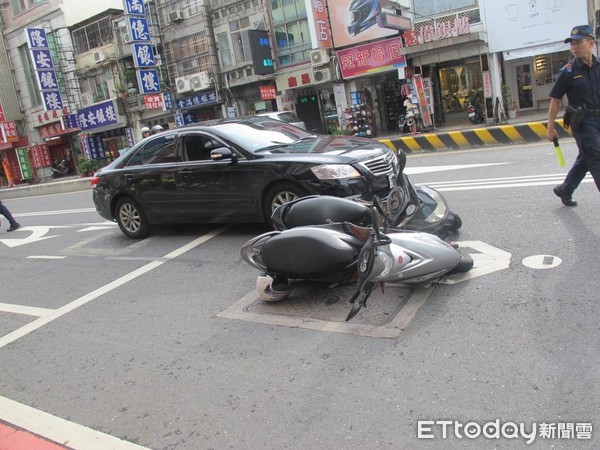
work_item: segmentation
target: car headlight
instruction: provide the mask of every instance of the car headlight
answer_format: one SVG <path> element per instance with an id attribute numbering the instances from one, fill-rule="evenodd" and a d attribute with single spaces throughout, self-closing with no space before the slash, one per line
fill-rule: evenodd
<path id="1" fill-rule="evenodd" d="M 355 168 L 350 165 L 333 164 L 329 165 L 323 165 L 310 168 L 317 178 L 322 180 L 331 179 L 341 179 L 358 178 L 362 176 Z"/>

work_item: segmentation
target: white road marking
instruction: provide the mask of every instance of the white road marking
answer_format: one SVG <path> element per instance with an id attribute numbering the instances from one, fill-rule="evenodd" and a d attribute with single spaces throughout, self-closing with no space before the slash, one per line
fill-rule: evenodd
<path id="1" fill-rule="evenodd" d="M 564 174 L 554 174 L 552 175 L 528 176 L 501 178 L 467 180 L 444 182 L 418 183 L 416 185 L 426 185 L 440 191 L 484 190 L 490 189 L 539 186 L 560 184 L 564 181 Z M 589 175 L 582 181 L 586 183 L 593 181 L 592 177 Z"/>
<path id="2" fill-rule="evenodd" d="M 64 259 L 67 257 L 63 256 L 59 256 L 45 255 L 30 255 L 32 256 L 28 256 L 27 259 L 37 259 L 56 260 Z"/>
<path id="3" fill-rule="evenodd" d="M 109 225 L 96 226 L 92 226 L 77 231 L 79 232 L 96 231 L 112 229 L 119 225 L 116 224 L 112 225 L 108 224 Z"/>
<path id="4" fill-rule="evenodd" d="M 562 263 L 562 259 L 556 256 L 550 255 L 533 255 L 522 260 L 522 264 L 529 268 L 538 269 L 547 269 L 554 268 Z"/>
<path id="5" fill-rule="evenodd" d="M 21 213 L 13 214 L 14 217 L 32 217 L 36 216 L 59 215 L 66 214 L 83 213 L 96 212 L 96 208 L 82 208 L 78 209 L 61 210 L 43 211 L 35 212 Z"/>
<path id="6" fill-rule="evenodd" d="M 475 164 L 455 165 L 436 166 L 420 167 L 406 167 L 404 171 L 407 175 L 410 175 L 426 173 L 431 173 L 447 171 L 476 168 L 512 164 L 514 164 L 510 162 L 504 162 L 500 163 Z"/>
<path id="7" fill-rule="evenodd" d="M 33 307 L 11 304 L 4 303 L 0 303 L 0 312 L 3 312 L 19 314 L 35 316 L 41 317 L 50 314 L 55 310 L 45 308 Z"/>
<path id="8" fill-rule="evenodd" d="M 0 348 L 11 343 L 85 304 L 161 266 L 170 260 L 178 257 L 218 235 L 226 231 L 229 227 L 219 227 L 164 256 L 158 261 L 153 261 L 109 283 L 57 309 L 45 316 L 41 317 L 30 323 L 0 338 Z"/>
<path id="9" fill-rule="evenodd" d="M 0 417 L 8 423 L 73 449 L 118 450 L 147 450 L 147 448 L 83 426 L 9 399 L 0 395 Z"/>
<path id="10" fill-rule="evenodd" d="M 474 249 L 481 253 L 470 253 L 474 261 L 474 266 L 469 272 L 451 275 L 441 278 L 438 282 L 442 284 L 453 284 L 498 271 L 506 269 L 510 266 L 511 257 L 511 253 L 505 251 L 481 241 L 458 241 L 459 248 L 464 247 Z"/>

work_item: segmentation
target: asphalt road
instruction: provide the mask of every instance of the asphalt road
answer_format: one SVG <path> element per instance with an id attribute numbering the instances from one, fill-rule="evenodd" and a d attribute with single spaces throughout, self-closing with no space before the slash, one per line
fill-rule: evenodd
<path id="1" fill-rule="evenodd" d="M 239 248 L 247 239 L 265 230 L 258 225 L 225 227 L 203 226 L 164 227 L 144 241 L 131 241 L 94 213 L 89 191 L 4 201 L 25 228 L 13 233 L 0 232 L 0 368 L 0 396 L 94 430 L 153 449 L 292 448 L 296 449 L 451 448 L 598 448 L 600 444 L 600 278 L 598 274 L 600 194 L 588 179 L 576 193 L 577 208 L 565 208 L 551 192 L 575 157 L 573 142 L 562 143 L 567 167 L 559 168 L 552 145 L 545 144 L 409 156 L 412 181 L 438 187 L 465 224 L 456 240 L 471 243 L 474 253 L 510 254 L 509 266 L 456 284 L 436 284 L 427 290 L 394 338 L 371 337 L 351 330 L 325 331 L 308 327 L 300 321 L 293 326 L 226 318 L 223 314 L 253 290 L 256 273 L 239 258 Z M 453 421 L 470 424 L 467 435 L 492 422 L 478 437 L 468 437 Z M 419 421 L 450 421 L 443 439 L 444 425 Z M 524 424 L 524 431 L 511 432 L 510 424 Z M 0 420 L 7 418 L 0 406 Z M 384 295 L 395 296 L 393 287 Z"/>

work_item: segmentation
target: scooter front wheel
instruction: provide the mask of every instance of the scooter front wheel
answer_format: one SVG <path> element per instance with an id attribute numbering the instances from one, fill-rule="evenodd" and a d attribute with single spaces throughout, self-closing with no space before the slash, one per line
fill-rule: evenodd
<path id="1" fill-rule="evenodd" d="M 465 273 L 469 271 L 473 268 L 474 264 L 474 260 L 469 254 L 461 253 L 461 259 L 457 265 L 452 270 L 448 272 L 448 276 L 449 275 L 460 273 Z"/>
<path id="2" fill-rule="evenodd" d="M 444 229 L 451 231 L 455 231 L 459 230 L 462 226 L 463 225 L 462 220 L 459 215 L 452 211 L 449 211 L 447 217 L 444 222 Z"/>

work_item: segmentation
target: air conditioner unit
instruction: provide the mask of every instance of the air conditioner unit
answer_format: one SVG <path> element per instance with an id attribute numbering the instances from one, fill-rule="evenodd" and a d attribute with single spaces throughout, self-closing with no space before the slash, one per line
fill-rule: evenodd
<path id="1" fill-rule="evenodd" d="M 183 12 L 179 10 L 173 10 L 175 11 L 170 11 L 168 14 L 168 18 L 169 22 L 175 22 L 180 21 L 184 19 L 183 14 Z"/>
<path id="2" fill-rule="evenodd" d="M 191 91 L 191 87 L 190 76 L 182 76 L 184 77 L 179 77 L 175 79 L 176 85 L 176 89 L 178 93 L 182 93 Z"/>
<path id="3" fill-rule="evenodd" d="M 323 68 L 321 69 L 315 69 L 313 72 L 313 79 L 315 84 L 318 83 L 322 83 L 327 82 L 331 80 L 331 70 L 328 68 Z"/>
<path id="4" fill-rule="evenodd" d="M 105 61 L 106 58 L 103 52 L 101 51 L 95 51 L 93 54 L 93 58 L 96 63 L 100 63 L 104 61 Z"/>
<path id="5" fill-rule="evenodd" d="M 210 86 L 210 82 L 208 72 L 200 72 L 195 74 L 190 75 L 190 82 L 192 90 L 197 91 L 206 89 Z"/>
<path id="6" fill-rule="evenodd" d="M 315 66 L 322 65 L 329 63 L 329 53 L 327 49 L 314 49 L 316 50 L 311 50 L 310 53 L 311 64 Z"/>

